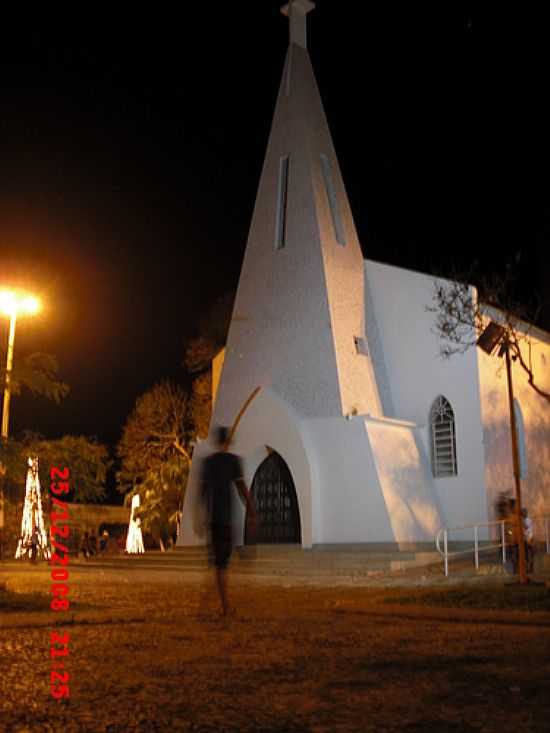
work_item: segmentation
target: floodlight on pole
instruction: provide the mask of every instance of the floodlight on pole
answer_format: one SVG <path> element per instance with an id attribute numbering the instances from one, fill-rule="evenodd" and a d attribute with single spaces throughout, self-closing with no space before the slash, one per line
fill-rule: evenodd
<path id="1" fill-rule="evenodd" d="M 519 577 L 521 584 L 529 583 L 526 568 L 526 556 L 524 538 L 521 493 L 520 462 L 519 458 L 517 424 L 515 411 L 510 352 L 510 343 L 509 334 L 506 328 L 491 320 L 477 340 L 477 345 L 489 355 L 493 355 L 498 348 L 498 358 L 505 357 L 506 362 L 507 384 L 509 405 L 514 479 L 515 484 L 517 537 L 518 541 Z"/>
<path id="2" fill-rule="evenodd" d="M 13 366 L 13 357 L 15 333 L 16 324 L 18 315 L 34 315 L 40 310 L 41 306 L 40 301 L 34 296 L 16 291 L 8 290 L 4 290 L 0 292 L 0 310 L 10 318 L 5 380 L 3 400 L 2 420 L 1 435 L 2 439 L 7 439 L 9 430 L 9 412 L 11 392 L 11 374 Z"/>
<path id="3" fill-rule="evenodd" d="M 38 298 L 24 292 L 12 290 L 0 290 L 0 311 L 10 318 L 9 327 L 5 382 L 4 386 L 1 431 L 0 435 L 2 440 L 7 440 L 9 429 L 9 414 L 11 391 L 11 376 L 13 365 L 13 359 L 15 332 L 16 324 L 18 315 L 35 315 L 41 308 L 41 304 Z M 4 507 L 4 496 L 3 477 L 0 477 L 0 529 L 3 533 L 0 537 L 0 558 L 3 552 Z M 5 475 L 5 469 L 1 472 Z M 0 465 L 0 469 L 5 468 Z"/>
<path id="4" fill-rule="evenodd" d="M 506 333 L 505 328 L 501 325 L 491 320 L 490 322 L 486 327 L 477 340 L 477 345 L 489 355 L 492 355 L 496 349 L 496 347 L 502 344 Z"/>

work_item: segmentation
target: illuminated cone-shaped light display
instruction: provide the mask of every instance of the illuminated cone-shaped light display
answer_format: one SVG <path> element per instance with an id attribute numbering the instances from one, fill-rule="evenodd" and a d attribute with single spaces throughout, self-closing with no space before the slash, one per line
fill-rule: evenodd
<path id="1" fill-rule="evenodd" d="M 126 551 L 130 554 L 135 554 L 144 553 L 144 547 L 141 528 L 141 522 L 137 514 L 140 504 L 140 498 L 138 494 L 135 494 L 132 499 L 130 520 L 126 544 Z"/>
<path id="2" fill-rule="evenodd" d="M 48 546 L 48 539 L 44 523 L 40 483 L 38 471 L 38 458 L 28 457 L 28 466 L 25 497 L 21 527 L 21 533 L 15 555 L 16 559 L 23 558 L 26 554 L 30 558 L 37 557 L 50 558 L 50 550 Z"/>

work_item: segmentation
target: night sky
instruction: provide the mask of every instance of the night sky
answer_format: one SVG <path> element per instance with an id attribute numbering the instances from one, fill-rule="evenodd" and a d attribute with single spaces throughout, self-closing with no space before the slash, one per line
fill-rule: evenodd
<path id="1" fill-rule="evenodd" d="M 236 287 L 287 45 L 288 27 L 277 0 L 253 0 L 236 3 L 185 3 L 175 15 L 150 7 L 122 15 L 107 13 L 30 17 L 3 26 L 0 54 L 2 74 L 0 132 L 0 284 L 23 285 L 41 296 L 46 306 L 41 316 L 18 324 L 16 358 L 35 350 L 55 353 L 72 392 L 60 407 L 41 398 L 17 397 L 12 401 L 11 432 L 28 428 L 55 437 L 68 433 L 91 435 L 114 445 L 137 397 L 162 378 L 186 380 L 181 364 L 185 343 L 196 331 L 197 319 L 215 298 Z M 369 258 L 424 271 L 477 260 L 486 270 L 518 255 L 525 296 L 548 280 L 550 229 L 549 169 L 545 19 L 525 10 L 500 8 L 484 16 L 459 3 L 425 8 L 320 0 L 309 18 L 309 48 L 364 252 Z M 7 340 L 7 319 L 1 320 L 0 337 Z"/>

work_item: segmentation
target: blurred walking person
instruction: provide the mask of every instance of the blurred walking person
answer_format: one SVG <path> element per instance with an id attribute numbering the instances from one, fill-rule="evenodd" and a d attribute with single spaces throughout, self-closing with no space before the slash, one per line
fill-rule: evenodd
<path id="1" fill-rule="evenodd" d="M 516 508 L 516 500 L 512 497 L 509 501 L 506 528 L 507 541 L 509 546 L 509 553 L 512 569 L 512 574 L 514 575 L 518 574 L 519 568 L 519 535 L 520 537 Z"/>
<path id="2" fill-rule="evenodd" d="M 33 528 L 30 540 L 30 549 L 29 558 L 32 563 L 37 563 L 38 551 L 39 539 L 38 530 L 35 524 Z"/>
<path id="3" fill-rule="evenodd" d="M 533 522 L 529 516 L 526 508 L 522 508 L 523 526 L 523 532 L 525 548 L 527 572 L 533 572 L 534 562 L 534 533 Z"/>
<path id="4" fill-rule="evenodd" d="M 90 556 L 96 556 L 98 552 L 98 548 L 97 537 L 93 528 L 90 533 L 88 542 L 89 546 L 89 552 Z"/>
<path id="5" fill-rule="evenodd" d="M 245 482 L 242 462 L 239 456 L 229 452 L 230 435 L 227 427 L 219 426 L 214 429 L 214 437 L 217 450 L 204 460 L 201 475 L 201 486 L 202 498 L 206 507 L 209 533 L 211 559 L 215 567 L 217 589 L 222 608 L 223 615 L 227 615 L 229 611 L 227 588 L 227 569 L 233 547 L 233 493 L 235 487 L 247 510 L 247 519 L 249 523 L 249 531 L 255 532 L 256 516 L 251 497 Z"/>
<path id="6" fill-rule="evenodd" d="M 86 560 L 90 558 L 90 553 L 89 532 L 85 531 L 81 542 L 80 551 L 83 555 Z"/>

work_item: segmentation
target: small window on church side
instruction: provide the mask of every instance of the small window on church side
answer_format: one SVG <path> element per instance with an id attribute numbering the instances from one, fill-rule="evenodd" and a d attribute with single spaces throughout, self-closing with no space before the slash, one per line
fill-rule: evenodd
<path id="1" fill-rule="evenodd" d="M 366 356 L 369 356 L 369 352 L 367 342 L 365 338 L 361 337 L 354 337 L 354 341 L 357 355 L 358 354 Z"/>
<path id="2" fill-rule="evenodd" d="M 430 414 L 430 422 L 432 442 L 432 469 L 434 477 L 449 477 L 457 474 L 456 439 L 454 413 L 450 404 L 443 396 L 439 396 L 433 404 Z"/>
<path id="3" fill-rule="evenodd" d="M 287 155 L 280 158 L 279 174 L 277 212 L 275 248 L 280 249 L 284 248 L 286 243 L 286 227 L 287 211 L 288 189 L 289 167 L 289 156 Z"/>
<path id="4" fill-rule="evenodd" d="M 336 240 L 340 245 L 345 246 L 345 241 L 344 232 L 341 219 L 335 190 L 333 182 L 331 169 L 329 159 L 324 153 L 320 155 L 326 192 L 329 203 L 335 236 Z"/>

